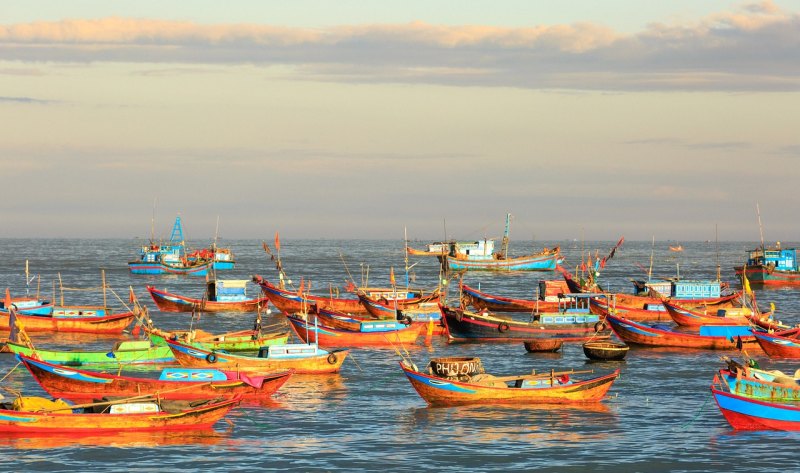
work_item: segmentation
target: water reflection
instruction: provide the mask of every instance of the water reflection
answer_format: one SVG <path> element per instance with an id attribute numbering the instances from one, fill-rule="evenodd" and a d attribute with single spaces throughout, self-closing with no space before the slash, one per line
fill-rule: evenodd
<path id="1" fill-rule="evenodd" d="M 230 425 L 221 421 L 216 425 L 226 427 L 223 431 L 209 430 L 192 430 L 176 432 L 119 432 L 100 434 L 63 433 L 51 434 L 21 433 L 15 434 L 5 433 L 0 436 L 0 447 L 8 447 L 26 450 L 51 449 L 56 448 L 82 446 L 118 447 L 129 448 L 152 447 L 168 445 L 214 445 L 231 436 L 233 430 Z"/>

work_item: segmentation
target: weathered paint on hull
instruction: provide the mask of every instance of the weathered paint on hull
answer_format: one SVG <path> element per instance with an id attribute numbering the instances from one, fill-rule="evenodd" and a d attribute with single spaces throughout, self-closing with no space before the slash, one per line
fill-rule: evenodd
<path id="1" fill-rule="evenodd" d="M 135 350 L 115 351 L 113 357 L 108 356 L 109 351 L 90 352 L 43 350 L 38 348 L 34 351 L 28 347 L 11 342 L 7 342 L 7 346 L 12 353 L 25 355 L 31 357 L 36 357 L 49 363 L 70 366 L 99 365 L 110 365 L 117 366 L 121 364 L 175 364 L 176 360 L 168 346 L 154 346 L 144 350 Z"/>
<path id="2" fill-rule="evenodd" d="M 217 336 L 213 336 L 208 339 L 205 337 L 196 337 L 193 341 L 193 343 L 208 350 L 223 350 L 231 352 L 251 352 L 258 351 L 261 347 L 278 344 L 285 344 L 288 340 L 289 336 L 289 332 L 278 332 L 261 335 L 254 339 L 251 331 L 243 331 L 240 333 L 228 333 Z M 171 334 L 158 331 L 152 331 L 146 330 L 153 345 L 168 347 L 166 339 L 171 337 Z"/>
<path id="3" fill-rule="evenodd" d="M 167 412 L 127 414 L 90 414 L 23 412 L 8 410 L 0 410 L 0 432 L 39 433 L 89 433 L 101 431 L 136 431 L 181 430 L 209 428 L 228 413 L 234 407 L 242 401 L 239 397 L 233 398 L 174 413 Z"/>
<path id="4" fill-rule="evenodd" d="M 721 412 L 730 425 L 736 430 L 773 430 L 796 431 L 800 430 L 800 408 L 795 405 L 772 402 L 754 399 L 723 391 L 712 387 L 711 390 L 715 400 Z"/>
<path id="5" fill-rule="evenodd" d="M 401 368 L 416 391 L 428 404 L 436 406 L 446 406 L 476 404 L 513 403 L 522 406 L 526 403 L 536 404 L 543 403 L 566 404 L 572 403 L 599 402 L 605 397 L 613 382 L 619 376 L 619 370 L 607 375 L 589 380 L 550 387 L 527 388 L 497 387 L 483 386 L 434 376 L 412 370 L 401 363 Z"/>
<path id="6" fill-rule="evenodd" d="M 349 352 L 345 350 L 334 353 L 311 357 L 286 359 L 275 359 L 251 357 L 218 352 L 214 352 L 215 357 L 213 362 L 209 361 L 212 351 L 171 341 L 167 342 L 179 364 L 188 368 L 210 368 L 237 371 L 276 371 L 291 370 L 299 374 L 322 374 L 339 372 L 341 366 Z"/>
<path id="7" fill-rule="evenodd" d="M 307 295 L 301 296 L 294 292 L 283 290 L 261 278 L 253 279 L 261 288 L 264 294 L 277 309 L 287 315 L 309 310 L 313 304 L 322 307 L 328 307 L 341 312 L 357 315 L 367 315 L 368 313 L 358 299 L 348 299 Z"/>
<path id="8" fill-rule="evenodd" d="M 130 312 L 101 316 L 45 316 L 17 314 L 16 318 L 24 327 L 27 332 L 61 332 L 107 334 L 121 333 L 133 320 L 135 316 Z M 9 331 L 10 317 L 8 313 L 0 313 L 0 330 Z"/>
<path id="9" fill-rule="evenodd" d="M 676 332 L 654 328 L 629 320 L 610 315 L 605 318 L 611 326 L 616 335 L 627 343 L 656 347 L 669 347 L 724 350 L 737 350 L 737 340 L 724 336 L 709 336 L 696 334 Z M 755 336 L 740 336 L 743 346 L 749 348 L 758 347 Z"/>
<path id="10" fill-rule="evenodd" d="M 800 339 L 796 338 L 782 336 L 775 334 L 753 332 L 756 338 L 763 351 L 771 358 L 783 358 L 800 359 Z"/>
<path id="11" fill-rule="evenodd" d="M 760 285 L 791 286 L 800 286 L 800 271 L 793 271 L 770 269 L 762 265 L 756 266 L 747 266 L 747 277 L 750 283 Z M 742 270 L 742 266 L 734 268 L 737 275 L 741 278 Z"/>
<path id="12" fill-rule="evenodd" d="M 445 256 L 448 267 L 452 270 L 474 270 L 497 271 L 551 271 L 556 269 L 558 257 L 557 253 L 544 256 L 535 256 L 501 259 L 488 259 L 472 260 L 456 258 Z"/>
<path id="13" fill-rule="evenodd" d="M 790 385 L 772 382 L 747 376 L 737 375 L 732 373 L 728 370 L 720 370 L 718 375 L 732 393 L 751 398 L 783 402 L 788 401 L 795 402 L 800 401 L 800 385 Z"/>
<path id="14" fill-rule="evenodd" d="M 532 311 L 541 312 L 554 312 L 559 310 L 559 302 L 532 300 L 516 299 L 507 297 L 492 295 L 479 291 L 464 284 L 461 289 L 465 305 L 471 305 L 480 310 L 485 309 L 494 312 L 528 312 Z"/>
<path id="15" fill-rule="evenodd" d="M 144 275 L 174 274 L 183 275 L 199 276 L 203 277 L 207 275 L 212 263 L 201 264 L 203 265 L 184 267 L 170 266 L 158 263 L 136 262 L 129 262 L 128 264 L 131 274 Z"/>
<path id="16" fill-rule="evenodd" d="M 557 338 L 567 342 L 572 341 L 583 341 L 600 338 L 608 338 L 610 331 L 603 323 L 597 320 L 583 323 L 572 323 L 550 324 L 535 322 L 529 323 L 475 314 L 457 309 L 441 306 L 442 313 L 449 340 L 453 342 L 517 342 L 526 340 L 546 338 Z"/>
<path id="17" fill-rule="evenodd" d="M 151 286 L 147 286 L 146 288 L 161 312 L 191 312 L 195 310 L 199 310 L 205 312 L 223 312 L 227 311 L 236 312 L 252 312 L 257 311 L 259 307 L 266 307 L 269 302 L 269 298 L 265 297 L 240 301 L 222 302 L 205 300 L 191 298 L 159 290 Z"/>
<path id="18" fill-rule="evenodd" d="M 266 375 L 260 387 L 256 387 L 238 379 L 231 379 L 224 381 L 173 381 L 144 378 L 138 378 L 64 368 L 60 366 L 46 363 L 28 357 L 20 356 L 19 358 L 43 389 L 56 398 L 64 398 L 78 402 L 85 402 L 109 396 L 131 397 L 156 393 L 162 399 L 190 400 L 195 399 L 210 399 L 221 396 L 227 397 L 240 396 L 244 399 L 261 399 L 270 397 L 292 376 L 290 371 Z"/>
<path id="19" fill-rule="evenodd" d="M 358 332 L 335 329 L 327 326 L 319 326 L 315 328 L 313 324 L 307 324 L 306 321 L 294 316 L 287 316 L 289 321 L 296 335 L 306 343 L 317 343 L 324 348 L 358 347 L 371 346 L 390 346 L 414 344 L 422 329 L 423 325 L 411 325 L 402 329 L 383 332 Z"/>
<path id="20" fill-rule="evenodd" d="M 664 301 L 662 304 L 674 322 L 679 325 L 687 327 L 696 327 L 714 325 L 722 326 L 729 325 L 748 325 L 749 319 L 741 315 L 730 315 L 720 316 L 714 315 L 716 311 L 712 310 L 712 314 L 702 313 L 696 310 L 692 310 L 686 309 L 674 304 Z"/>

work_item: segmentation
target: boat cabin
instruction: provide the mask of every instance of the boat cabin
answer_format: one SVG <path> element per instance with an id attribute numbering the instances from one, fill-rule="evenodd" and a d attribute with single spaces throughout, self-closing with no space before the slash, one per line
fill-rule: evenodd
<path id="1" fill-rule="evenodd" d="M 635 295 L 648 296 L 653 291 L 664 297 L 669 297 L 681 299 L 696 299 L 717 298 L 721 297 L 722 285 L 721 281 L 706 281 L 690 280 L 671 279 L 667 280 L 654 282 L 633 281 Z"/>
<path id="2" fill-rule="evenodd" d="M 538 283 L 538 300 L 549 302 L 557 302 L 564 297 L 564 295 L 570 292 L 567 282 L 562 279 L 560 280 L 540 280 Z"/>
<path id="3" fill-rule="evenodd" d="M 209 301 L 222 302 L 237 302 L 247 300 L 246 287 L 249 280 L 212 280 L 207 282 L 207 295 Z"/>
<path id="4" fill-rule="evenodd" d="M 226 374 L 218 370 L 210 369 L 198 369 L 176 368 L 166 368 L 162 370 L 158 380 L 167 381 L 196 382 L 203 381 L 209 382 L 212 381 L 228 381 Z"/>
<path id="5" fill-rule="evenodd" d="M 306 358 L 319 355 L 328 352 L 319 349 L 317 345 L 313 344 L 282 344 L 278 345 L 270 345 L 259 348 L 258 358 L 283 359 L 289 359 Z"/>
<path id="6" fill-rule="evenodd" d="M 778 246 L 777 248 L 758 248 L 748 252 L 747 266 L 754 266 L 761 265 L 771 267 L 778 270 L 789 271 L 796 271 L 800 270 L 798 263 L 798 250 L 793 248 L 789 249 L 782 249 Z"/>

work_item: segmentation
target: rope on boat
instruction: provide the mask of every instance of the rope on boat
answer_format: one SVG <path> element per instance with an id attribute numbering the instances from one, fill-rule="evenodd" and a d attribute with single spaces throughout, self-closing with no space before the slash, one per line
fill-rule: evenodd
<path id="1" fill-rule="evenodd" d="M 349 358 L 355 363 L 355 364 L 359 370 L 359 371 L 363 373 L 364 371 L 356 360 L 351 351 Z"/>
<path id="2" fill-rule="evenodd" d="M 708 402 L 711 398 L 713 396 L 706 396 L 705 400 L 698 410 L 696 412 L 692 419 L 686 423 L 681 426 L 679 430 L 684 430 L 693 424 L 699 417 Z"/>
<path id="3" fill-rule="evenodd" d="M 23 362 L 19 362 L 19 363 L 9 370 L 8 373 L 5 374 L 1 380 L 0 378 L 0 383 L 1 383 L 17 369 L 22 363 Z M 3 388 L 6 389 L 8 388 Z"/>

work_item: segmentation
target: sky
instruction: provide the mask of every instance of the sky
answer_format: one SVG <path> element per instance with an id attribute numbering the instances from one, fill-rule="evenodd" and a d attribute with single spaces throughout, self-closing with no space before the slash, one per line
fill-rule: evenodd
<path id="1" fill-rule="evenodd" d="M 800 1 L 669 1 L 352 1 L 30 1 L 0 3 L 0 175 L 2 186 L 0 237 L 148 238 L 154 216 L 157 235 L 168 237 L 175 215 L 181 215 L 188 238 L 206 238 L 219 237 L 265 239 L 280 231 L 282 238 L 403 239 L 403 228 L 414 239 L 473 238 L 501 236 L 506 213 L 512 213 L 512 239 L 667 240 L 759 240 L 759 213 L 766 240 L 800 241 Z"/>

